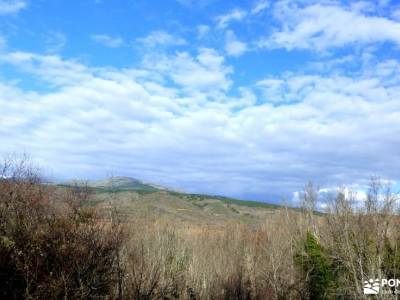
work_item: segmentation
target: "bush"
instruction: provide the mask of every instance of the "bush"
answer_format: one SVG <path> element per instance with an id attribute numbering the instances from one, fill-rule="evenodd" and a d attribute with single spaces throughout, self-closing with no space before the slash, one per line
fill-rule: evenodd
<path id="1" fill-rule="evenodd" d="M 39 178 L 24 165 L 4 164 L 3 173 L 0 180 L 0 297 L 14 299 L 41 299 L 68 298 L 79 299 L 110 295 L 114 292 L 114 288 L 118 279 L 118 252 L 121 245 L 121 233 L 120 226 L 115 226 L 108 222 L 103 222 L 94 209 L 82 205 L 82 192 L 61 190 L 40 184 Z"/>
<path id="2" fill-rule="evenodd" d="M 303 280 L 306 284 L 306 292 L 309 299 L 330 299 L 334 297 L 332 295 L 335 284 L 334 280 L 335 276 L 333 269 L 332 263 L 328 257 L 326 251 L 318 242 L 315 236 L 311 233 L 307 232 L 306 238 L 300 247 L 299 251 L 296 255 L 295 262 L 300 268 L 300 272 L 303 276 Z"/>

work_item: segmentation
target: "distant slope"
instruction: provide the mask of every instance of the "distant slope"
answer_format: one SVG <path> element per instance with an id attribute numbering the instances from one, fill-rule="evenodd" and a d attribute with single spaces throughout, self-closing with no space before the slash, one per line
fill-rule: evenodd
<path id="1" fill-rule="evenodd" d="M 100 180 L 87 181 L 77 180 L 73 180 L 65 183 L 62 185 L 71 186 L 85 186 L 96 189 L 107 191 L 137 190 L 149 192 L 154 192 L 162 190 L 168 190 L 167 188 L 157 185 L 145 182 L 134 178 L 121 176 L 115 176 L 117 177 L 112 177 Z"/>
<path id="2" fill-rule="evenodd" d="M 281 206 L 276 204 L 272 204 L 264 202 L 256 201 L 242 200 L 221 196 L 210 195 L 198 194 L 193 194 L 170 191 L 169 192 L 170 194 L 175 196 L 178 197 L 184 198 L 189 201 L 200 202 L 207 199 L 212 199 L 220 201 L 228 205 L 233 204 L 241 206 L 254 207 L 258 207 L 272 209 L 280 208 Z"/>
<path id="3" fill-rule="evenodd" d="M 90 204 L 98 207 L 107 212 L 112 208 L 117 210 L 125 217 L 134 219 L 139 218 L 144 218 L 152 220 L 166 219 L 177 220 L 198 224 L 218 225 L 222 222 L 232 221 L 236 223 L 257 224 L 270 217 L 283 208 L 279 206 L 260 202 L 244 201 L 227 198 L 202 195 L 196 195 L 165 191 L 145 192 L 138 190 L 122 190 L 116 193 L 101 192 L 97 191 L 91 194 Z"/>
<path id="4" fill-rule="evenodd" d="M 250 224 L 254 224 L 259 223 L 280 211 L 284 208 L 278 205 L 261 202 L 240 200 L 221 196 L 215 196 L 199 194 L 191 194 L 175 191 L 156 185 L 132 178 L 119 176 L 102 180 L 90 181 L 86 182 L 82 181 L 71 181 L 62 185 L 78 187 L 84 186 L 89 188 L 90 196 L 89 204 L 100 208 L 106 212 L 112 207 L 117 209 L 121 215 L 128 217 L 152 219 L 157 220 L 161 218 L 166 218 L 199 224 L 219 224 L 226 221 L 239 222 Z"/>

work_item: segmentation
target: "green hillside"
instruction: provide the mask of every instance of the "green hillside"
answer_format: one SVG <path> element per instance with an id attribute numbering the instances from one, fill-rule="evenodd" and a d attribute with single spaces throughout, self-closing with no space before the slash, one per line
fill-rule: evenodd
<path id="1" fill-rule="evenodd" d="M 100 207 L 105 213 L 111 209 L 115 209 L 126 218 L 133 217 L 139 218 L 143 217 L 149 219 L 167 218 L 201 224 L 217 224 L 222 222 L 231 221 L 247 223 L 258 223 L 263 221 L 267 216 L 270 217 L 278 210 L 283 208 L 281 206 L 262 202 L 240 200 L 227 197 L 198 194 L 192 194 L 174 191 L 166 188 L 129 177 L 114 177 L 106 179 L 93 181 L 71 181 L 63 184 L 63 186 L 78 188 L 84 188 L 90 193 L 89 204 Z"/>

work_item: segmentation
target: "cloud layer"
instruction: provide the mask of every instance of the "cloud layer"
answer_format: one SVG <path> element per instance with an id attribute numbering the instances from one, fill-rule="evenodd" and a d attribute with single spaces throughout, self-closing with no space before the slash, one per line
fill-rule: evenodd
<path id="1" fill-rule="evenodd" d="M 374 15 L 370 15 L 370 10 L 376 9 L 371 3 L 365 2 L 354 2 L 353 6 L 347 7 L 335 2 L 326 1 L 329 4 L 321 4 L 325 1 L 313 3 L 310 5 L 305 5 L 300 1 L 281 1 L 274 7 L 274 16 L 281 24 L 281 28 L 259 42 L 260 46 L 272 48 L 276 47 L 278 48 L 283 47 L 289 50 L 297 48 L 304 49 L 319 50 L 323 50 L 350 45 L 370 44 L 375 43 L 391 42 L 399 46 L 400 44 L 400 24 L 398 21 Z"/>
<path id="2" fill-rule="evenodd" d="M 159 30 L 160 24 L 136 37 L 90 33 L 85 35 L 89 45 L 97 48 L 93 41 L 110 48 L 107 53 L 127 51 L 126 57 L 137 55 L 137 60 L 124 66 L 93 62 L 94 58 L 83 55 L 62 55 L 58 53 L 76 37 L 63 31 L 48 31 L 43 44 L 47 48 L 44 53 L 2 45 L 0 36 L 0 154 L 26 151 L 58 179 L 103 177 L 109 172 L 119 175 L 126 175 L 192 192 L 221 194 L 245 198 L 275 200 L 282 196 L 291 197 L 307 180 L 313 180 L 326 189 L 343 183 L 361 187 L 373 174 L 394 182 L 399 180 L 400 118 L 400 64 L 398 58 L 398 48 L 400 41 L 400 25 L 396 17 L 382 12 L 385 3 L 325 1 L 258 1 L 247 7 L 227 7 L 225 11 L 180 30 Z M 14 14 L 23 8 L 22 1 L 0 1 L 0 14 Z M 185 10 L 189 10 L 194 1 L 181 1 Z M 306 60 L 298 67 L 293 67 L 301 59 Z"/>
<path id="3" fill-rule="evenodd" d="M 52 166 L 56 174 L 68 174 L 100 176 L 107 170 L 122 170 L 127 174 L 172 185 L 192 191 L 198 191 L 199 183 L 205 192 L 238 195 L 261 195 L 267 190 L 291 191 L 308 179 L 315 179 L 323 183 L 341 183 L 369 177 L 374 172 L 394 179 L 397 175 L 400 123 L 400 75 L 400 64 L 396 61 L 385 61 L 374 66 L 376 74 L 363 73 L 357 77 L 308 75 L 294 74 L 260 80 L 254 89 L 260 89 L 262 94 L 255 105 L 255 90 L 244 91 L 240 97 L 228 96 L 225 92 L 229 87 L 229 68 L 215 50 L 203 49 L 195 56 L 183 53 L 167 57 L 155 65 L 143 64 L 143 68 L 118 70 L 94 69 L 77 62 L 63 59 L 57 56 L 47 56 L 18 52 L 3 56 L 2 64 L 10 64 L 37 77 L 56 90 L 42 93 L 22 90 L 12 83 L 1 83 L 0 104 L 3 116 L 0 120 L 0 132 L 3 138 L 3 145 L 13 145 L 2 150 L 26 150 L 46 165 Z M 170 79 L 177 87 L 165 85 Z"/>
<path id="4" fill-rule="evenodd" d="M 118 37 L 113 37 L 108 35 L 102 34 L 96 34 L 91 36 L 92 40 L 106 47 L 113 48 L 118 48 L 124 45 L 124 42 L 122 38 Z"/>

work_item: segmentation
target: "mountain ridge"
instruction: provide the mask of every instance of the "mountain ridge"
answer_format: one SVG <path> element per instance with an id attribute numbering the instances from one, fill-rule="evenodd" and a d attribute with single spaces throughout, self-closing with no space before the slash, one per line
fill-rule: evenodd
<path id="1" fill-rule="evenodd" d="M 62 183 L 62 185 L 71 186 L 84 186 L 92 188 L 111 190 L 132 190 L 157 191 L 178 191 L 173 189 L 160 185 L 152 183 L 131 177 L 125 176 L 114 176 L 103 179 L 91 180 L 72 180 Z"/>
<path id="2" fill-rule="evenodd" d="M 92 192 L 99 193 L 119 192 L 130 191 L 145 194 L 150 193 L 165 192 L 173 196 L 184 198 L 188 200 L 193 199 L 212 199 L 220 201 L 225 204 L 230 203 L 240 205 L 256 207 L 266 207 L 273 208 L 282 207 L 280 205 L 263 201 L 259 201 L 239 199 L 231 197 L 219 195 L 214 195 L 198 193 L 189 193 L 184 191 L 171 188 L 127 176 L 114 176 L 103 179 L 91 180 L 71 180 L 60 184 L 63 186 L 71 186 L 86 187 L 90 188 Z"/>

